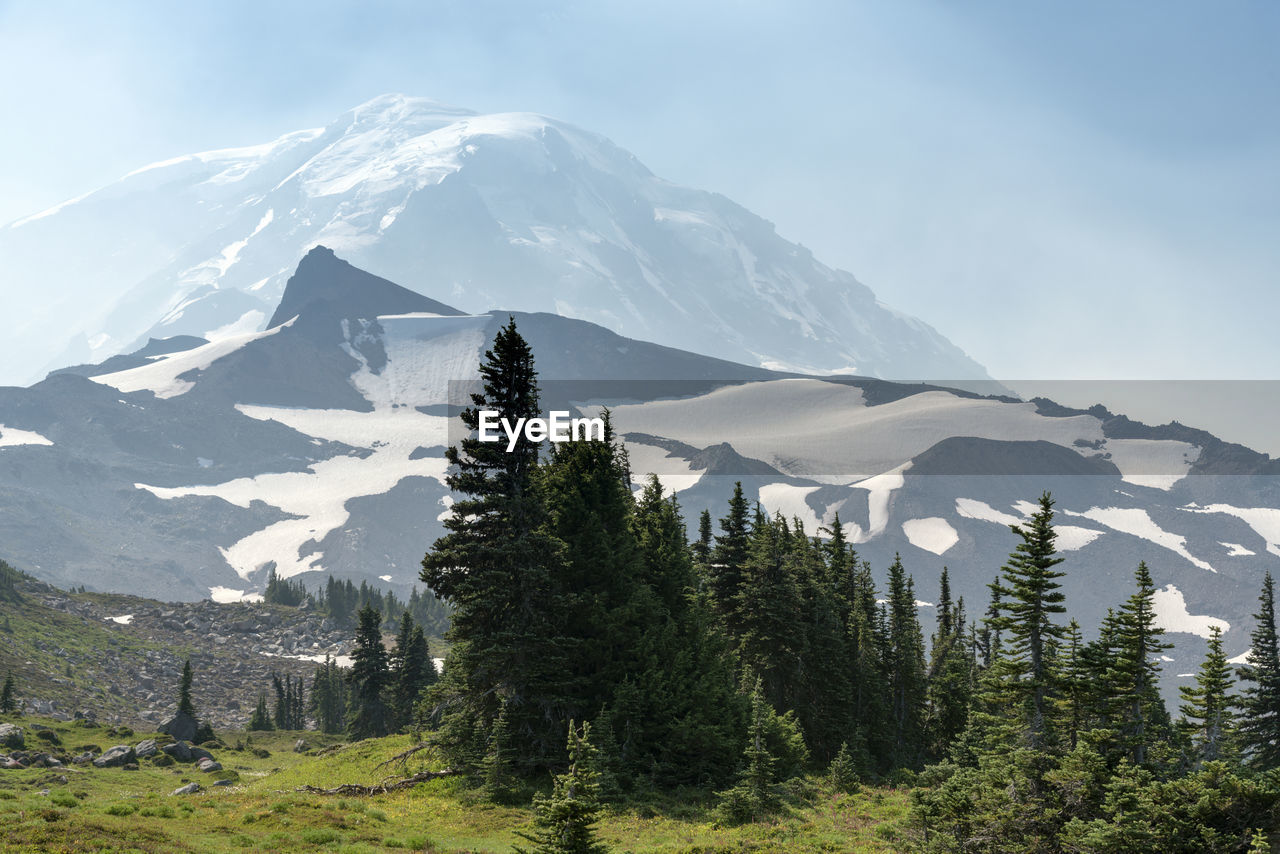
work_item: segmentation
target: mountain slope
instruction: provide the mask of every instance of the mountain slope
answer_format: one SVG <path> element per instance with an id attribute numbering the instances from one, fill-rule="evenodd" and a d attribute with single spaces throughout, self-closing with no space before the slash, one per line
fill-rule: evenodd
<path id="1" fill-rule="evenodd" d="M 991 581 L 1015 543 L 1008 525 L 1021 523 L 1041 491 L 1055 494 L 1070 611 L 1089 630 L 1128 592 L 1133 568 L 1145 559 L 1160 589 L 1156 611 L 1178 645 L 1169 655 L 1173 676 L 1195 670 L 1210 623 L 1223 624 L 1230 656 L 1244 653 L 1262 572 L 1280 573 L 1280 490 L 1271 458 L 1176 424 L 1151 428 L 1097 406 L 1088 410 L 859 377 L 808 377 L 737 364 L 624 337 L 586 322 L 549 314 L 502 311 L 470 315 L 358 269 L 321 246 L 308 253 L 289 280 L 272 328 L 222 339 L 152 342 L 143 354 L 54 375 L 28 389 L 0 389 L 0 539 L 13 562 L 55 584 L 183 599 L 235 599 L 263 588 L 269 568 L 316 588 L 328 572 L 407 593 L 451 506 L 443 449 L 460 437 L 455 414 L 498 327 L 512 317 L 533 348 L 545 405 L 591 415 L 608 405 L 637 482 L 653 472 L 678 498 L 690 522 L 704 507 L 720 518 L 736 480 L 768 513 L 781 513 L 813 534 L 840 521 L 847 536 L 880 573 L 900 553 L 925 604 L 935 600 L 938 572 L 949 565 L 954 592 L 980 613 Z"/>
<path id="2" fill-rule="evenodd" d="M 361 105 L 324 128 L 291 133 L 264 145 L 196 154 L 145 167 L 100 190 L 0 229 L 0 242 L 14 327 L 3 351 L 7 381 L 135 349 L 151 338 L 191 335 L 211 339 L 264 329 L 298 260 L 317 243 L 333 247 L 359 266 L 440 296 L 467 312 L 499 307 L 528 312 L 550 312 L 585 319 L 620 333 L 748 364 L 902 378 L 981 379 L 984 370 L 928 325 L 888 309 L 848 273 L 825 267 L 804 248 L 778 237 L 771 224 L 719 195 L 666 183 L 608 140 L 553 119 L 525 113 L 484 115 L 394 94 Z"/>

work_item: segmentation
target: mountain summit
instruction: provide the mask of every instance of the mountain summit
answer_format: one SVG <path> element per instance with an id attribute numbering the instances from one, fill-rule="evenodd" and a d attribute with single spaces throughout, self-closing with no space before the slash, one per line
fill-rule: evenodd
<path id="1" fill-rule="evenodd" d="M 41 371 L 137 349 L 149 339 L 188 335 L 214 340 L 265 328 L 299 259 L 321 243 L 355 263 L 436 295 L 471 313 L 498 306 L 519 311 L 547 311 L 600 324 L 617 332 L 736 361 L 778 368 L 902 378 L 981 379 L 985 371 L 927 324 L 884 307 L 853 275 L 824 266 L 807 250 L 780 237 L 770 223 L 720 195 L 665 182 L 609 140 L 560 121 L 529 113 L 482 114 L 402 95 L 383 95 L 345 113 L 326 127 L 289 133 L 265 144 L 184 156 L 138 169 L 110 186 L 0 228 L 0 258 L 4 258 L 10 316 L 21 318 L 2 346 L 8 382 L 31 378 Z"/>

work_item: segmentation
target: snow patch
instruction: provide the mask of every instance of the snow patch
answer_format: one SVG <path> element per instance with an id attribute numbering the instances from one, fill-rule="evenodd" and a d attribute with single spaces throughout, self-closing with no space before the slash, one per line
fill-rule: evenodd
<path id="1" fill-rule="evenodd" d="M 1230 623 L 1222 619 L 1206 615 L 1193 615 L 1188 612 L 1183 593 L 1174 584 L 1170 584 L 1154 592 L 1153 599 L 1153 610 L 1156 626 L 1170 632 L 1194 634 L 1207 639 L 1210 635 L 1210 628 L 1217 625 L 1224 634 L 1230 629 Z"/>
<path id="2" fill-rule="evenodd" d="M 253 342 L 273 335 L 293 323 L 294 319 L 266 331 L 236 335 L 188 350 L 162 356 L 145 365 L 121 371 L 89 378 L 94 381 L 127 393 L 145 390 L 151 391 L 158 398 L 170 398 L 184 394 L 194 387 L 194 381 L 178 379 L 188 372 L 206 370 L 215 362 Z"/>
<path id="3" fill-rule="evenodd" d="M 45 446 L 53 446 L 53 442 L 39 433 L 10 427 L 0 424 L 0 447 L 11 447 L 28 445 Z"/>
<path id="4" fill-rule="evenodd" d="M 217 328 L 204 332 L 202 337 L 211 342 L 258 331 L 266 319 L 265 313 L 260 310 L 253 309 L 246 312 L 236 320 Z"/>
<path id="5" fill-rule="evenodd" d="M 1165 531 L 1155 524 L 1146 510 L 1137 508 L 1119 508 L 1115 507 L 1103 508 L 1095 507 L 1082 513 L 1066 510 L 1066 515 L 1091 519 L 1114 530 L 1144 539 L 1179 555 L 1197 567 L 1210 572 L 1217 572 L 1210 564 L 1193 556 L 1187 549 L 1185 537 Z"/>
<path id="6" fill-rule="evenodd" d="M 392 582 L 392 575 L 379 575 L 379 579 L 385 582 Z"/>
<path id="7" fill-rule="evenodd" d="M 111 621 L 121 625 L 128 625 L 133 621 L 134 615 L 132 614 L 126 614 L 124 615 L 116 616 L 108 618 Z"/>
<path id="8" fill-rule="evenodd" d="M 263 595 L 255 593 L 248 593 L 243 590 L 219 586 L 209 587 L 211 600 L 220 604 L 227 604 L 239 602 L 263 602 Z"/>
<path id="9" fill-rule="evenodd" d="M 956 501 L 957 513 L 962 517 L 1006 525 L 1020 525 L 1025 523 L 1033 512 L 1039 509 L 1038 505 L 1025 501 L 1019 501 L 1013 506 L 1023 514 L 1021 518 L 1002 512 L 979 500 L 959 497 Z M 1056 525 L 1055 530 L 1058 535 L 1055 545 L 1059 552 L 1079 550 L 1101 536 L 1102 532 L 1077 526 Z"/>
<path id="10" fill-rule="evenodd" d="M 1167 491 L 1176 483 L 1187 476 L 1191 467 L 1200 456 L 1201 450 L 1198 446 L 1183 442 L 1170 440 L 1132 439 L 1108 439 L 1102 449 L 1110 455 L 1111 462 L 1121 471 L 1123 481 L 1138 485 Z"/>
<path id="11" fill-rule="evenodd" d="M 701 471 L 694 470 L 688 461 L 657 446 L 636 442 L 626 442 L 626 449 L 636 489 L 643 489 L 650 474 L 656 474 L 665 495 L 689 489 L 699 482 L 703 475 Z"/>
<path id="12" fill-rule="evenodd" d="M 1202 508 L 1192 505 L 1180 508 L 1188 512 L 1203 513 L 1220 513 L 1234 516 L 1246 522 L 1266 543 L 1267 552 L 1280 556 L 1280 509 L 1270 508 L 1241 508 L 1226 504 L 1213 504 Z"/>
<path id="13" fill-rule="evenodd" d="M 1220 542 L 1219 544 L 1228 549 L 1227 556 L 1254 556 L 1256 553 L 1246 548 L 1242 545 L 1234 543 Z"/>
<path id="14" fill-rule="evenodd" d="M 1252 651 L 1251 648 L 1234 657 L 1227 659 L 1226 663 L 1234 665 L 1248 665 L 1248 658 Z"/>
<path id="15" fill-rule="evenodd" d="M 944 553 L 958 542 L 959 536 L 956 530 L 942 517 L 928 517 L 904 521 L 902 525 L 903 531 L 909 542 L 918 548 L 940 555 Z"/>

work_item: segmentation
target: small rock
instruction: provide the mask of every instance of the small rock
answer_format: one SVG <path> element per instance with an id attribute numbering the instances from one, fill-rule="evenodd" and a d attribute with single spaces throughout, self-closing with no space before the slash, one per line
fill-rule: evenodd
<path id="1" fill-rule="evenodd" d="M 309 744 L 307 743 L 305 739 L 299 738 L 293 746 L 293 751 L 297 753 L 306 753 L 310 748 Z"/>
<path id="2" fill-rule="evenodd" d="M 142 759 L 150 757 L 157 754 L 159 750 L 155 739 L 147 739 L 138 743 L 134 748 L 137 758 Z"/>
<path id="3" fill-rule="evenodd" d="M 219 787 L 228 787 L 233 785 L 233 781 L 228 779 L 222 779 L 213 781 L 212 786 Z"/>
<path id="4" fill-rule="evenodd" d="M 200 784 L 196 782 L 191 782 L 174 790 L 170 795 L 185 795 L 194 794 L 199 792 L 203 789 Z"/>
<path id="5" fill-rule="evenodd" d="M 198 766 L 199 770 L 206 773 L 210 773 L 222 770 L 221 764 L 210 758 L 203 758 L 199 761 Z"/>

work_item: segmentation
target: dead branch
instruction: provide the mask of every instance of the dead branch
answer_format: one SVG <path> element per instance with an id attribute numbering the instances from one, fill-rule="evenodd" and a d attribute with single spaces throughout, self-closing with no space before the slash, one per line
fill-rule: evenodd
<path id="1" fill-rule="evenodd" d="M 376 765 L 375 770 L 392 764 L 398 761 L 403 763 L 411 756 L 422 750 L 426 749 L 430 746 L 425 742 L 421 742 L 416 745 Z"/>
<path id="2" fill-rule="evenodd" d="M 313 794 L 351 796 L 372 796 L 411 787 L 418 783 L 461 774 L 461 770 L 447 769 L 442 771 L 423 771 L 406 778 L 387 778 L 377 784 L 370 786 L 350 783 L 327 789 L 309 785 L 297 786 L 297 791 Z"/>

